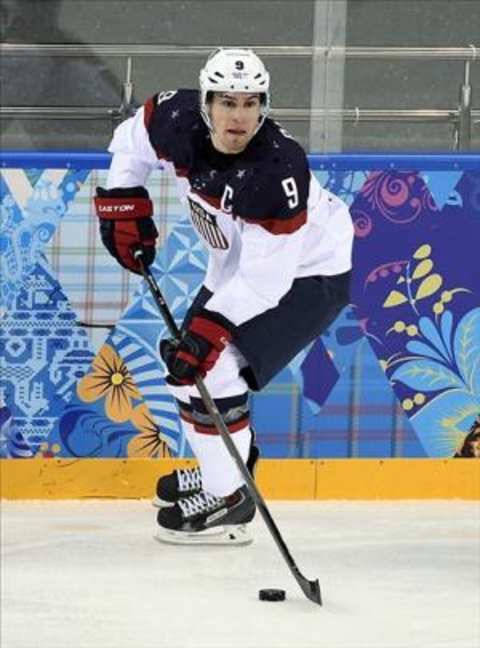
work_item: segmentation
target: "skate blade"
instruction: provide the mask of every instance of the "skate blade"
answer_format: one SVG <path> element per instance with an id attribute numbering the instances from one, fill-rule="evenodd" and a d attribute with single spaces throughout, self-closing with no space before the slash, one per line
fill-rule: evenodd
<path id="1" fill-rule="evenodd" d="M 219 545 L 224 546 L 247 545 L 253 542 L 253 538 L 250 535 L 245 525 L 228 525 L 221 527 L 216 527 L 197 532 L 175 531 L 167 529 L 161 527 L 157 528 L 154 538 L 160 542 L 169 544 L 194 545 Z"/>
<path id="2" fill-rule="evenodd" d="M 155 495 L 151 502 L 153 507 L 158 508 L 165 508 L 174 506 L 175 502 L 170 502 L 166 500 L 163 500 L 156 495 Z"/>

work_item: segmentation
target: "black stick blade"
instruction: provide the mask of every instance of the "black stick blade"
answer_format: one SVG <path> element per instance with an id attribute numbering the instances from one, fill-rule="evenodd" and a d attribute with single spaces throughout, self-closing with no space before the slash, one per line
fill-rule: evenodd
<path id="1" fill-rule="evenodd" d="M 303 577 L 298 579 L 298 581 L 300 586 L 304 593 L 307 598 L 318 605 L 322 606 L 322 601 L 319 580 L 310 581 Z"/>

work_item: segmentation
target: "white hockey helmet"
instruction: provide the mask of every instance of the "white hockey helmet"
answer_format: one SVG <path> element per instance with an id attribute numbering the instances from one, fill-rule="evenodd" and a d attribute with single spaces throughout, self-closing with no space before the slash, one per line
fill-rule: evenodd
<path id="1" fill-rule="evenodd" d="M 257 130 L 261 127 L 270 109 L 270 76 L 260 58 L 251 49 L 223 48 L 218 48 L 210 54 L 205 65 L 200 72 L 201 114 L 208 128 L 212 131 L 212 126 L 208 110 L 208 92 L 234 92 L 261 93 L 261 118 Z"/>

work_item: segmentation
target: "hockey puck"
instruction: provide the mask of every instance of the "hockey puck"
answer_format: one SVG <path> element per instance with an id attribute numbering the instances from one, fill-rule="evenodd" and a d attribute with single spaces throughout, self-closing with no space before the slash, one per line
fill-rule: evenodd
<path id="1" fill-rule="evenodd" d="M 259 592 L 259 599 L 263 601 L 284 601 L 286 597 L 286 593 L 285 590 L 279 589 L 261 589 Z"/>

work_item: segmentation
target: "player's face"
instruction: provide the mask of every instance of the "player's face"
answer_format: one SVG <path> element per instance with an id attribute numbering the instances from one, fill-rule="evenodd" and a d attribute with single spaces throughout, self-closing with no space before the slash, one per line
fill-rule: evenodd
<path id="1" fill-rule="evenodd" d="M 244 150 L 253 136 L 258 125 L 260 116 L 260 96 L 256 94 L 234 92 L 230 93 L 215 93 L 210 106 L 210 118 L 213 126 L 212 141 L 215 148 L 221 152 L 229 154 L 239 153 Z"/>

